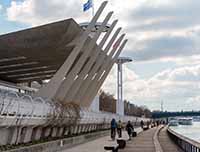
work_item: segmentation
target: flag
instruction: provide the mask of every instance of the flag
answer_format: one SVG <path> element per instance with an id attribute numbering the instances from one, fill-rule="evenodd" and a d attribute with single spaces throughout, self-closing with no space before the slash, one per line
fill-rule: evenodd
<path id="1" fill-rule="evenodd" d="M 86 2 L 83 6 L 83 11 L 87 11 L 89 9 L 93 6 L 93 4 L 92 0 L 88 0 L 87 3 Z"/>

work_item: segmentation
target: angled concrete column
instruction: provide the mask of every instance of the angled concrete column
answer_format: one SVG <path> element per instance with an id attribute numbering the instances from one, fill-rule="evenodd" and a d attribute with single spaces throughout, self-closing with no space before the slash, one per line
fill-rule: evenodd
<path id="1" fill-rule="evenodd" d="M 46 138 L 50 136 L 51 136 L 52 130 L 52 128 L 50 127 L 46 127 L 42 129 L 42 138 Z"/>
<path id="2" fill-rule="evenodd" d="M 77 124 L 74 129 L 73 134 L 77 134 L 78 128 Z"/>
<path id="3" fill-rule="evenodd" d="M 75 78 L 82 68 L 85 62 L 87 61 L 88 57 L 93 58 L 90 54 L 95 46 L 96 44 L 96 42 L 103 31 L 109 20 L 112 15 L 113 12 L 110 12 L 106 17 L 103 22 L 102 24 L 91 40 L 90 43 L 87 43 L 86 46 L 85 50 L 84 50 L 82 55 L 80 57 L 75 65 L 69 73 L 70 74 L 67 74 L 65 79 L 60 87 L 57 92 L 55 98 L 59 101 L 63 101 L 65 97 L 67 93 L 73 84 Z M 68 102 L 66 101 L 64 101 L 64 102 Z"/>
<path id="4" fill-rule="evenodd" d="M 12 127 L 11 126 L 8 140 L 8 144 L 18 144 L 19 142 L 21 133 L 22 127 L 16 126 L 18 127 Z"/>
<path id="5" fill-rule="evenodd" d="M 98 81 L 98 83 L 92 86 L 91 92 L 87 93 L 89 94 L 85 100 L 83 101 L 86 103 L 90 104 L 91 100 L 93 100 L 93 99 L 96 95 L 102 85 L 106 78 L 112 68 L 113 65 L 116 61 L 121 52 L 125 46 L 127 42 L 127 40 L 125 40 L 120 47 L 118 51 L 115 55 L 115 57 L 110 61 L 109 66 L 103 74 Z"/>
<path id="6" fill-rule="evenodd" d="M 62 137 L 64 134 L 64 127 L 60 127 L 58 130 L 57 135 L 58 137 Z"/>
<path id="7" fill-rule="evenodd" d="M 57 127 L 53 127 L 53 129 L 51 135 L 52 137 L 56 137 L 57 135 L 58 128 Z"/>
<path id="8" fill-rule="evenodd" d="M 0 129 L 1 138 L 0 139 L 0 145 L 4 145 L 9 144 L 9 140 L 10 128 L 6 128 L 2 127 Z"/>
<path id="9" fill-rule="evenodd" d="M 26 127 L 24 131 L 24 137 L 21 137 L 20 141 L 22 141 L 19 143 L 27 143 L 31 141 L 32 131 L 33 133 L 33 127 Z"/>
<path id="10" fill-rule="evenodd" d="M 89 86 L 91 82 L 91 81 L 94 76 L 96 72 L 103 63 L 104 61 L 104 57 L 105 59 L 106 55 L 110 49 L 115 40 L 119 33 L 121 29 L 122 28 L 118 28 L 114 35 L 112 37 L 108 44 L 103 52 L 102 51 L 98 57 L 98 59 L 95 64 L 89 72 L 87 77 L 84 81 L 79 89 L 73 99 L 73 101 L 78 101 L 76 102 L 80 103 L 82 99 L 85 94 L 85 92 Z M 115 51 L 114 48 L 111 52 L 111 53 Z"/>
<path id="11" fill-rule="evenodd" d="M 117 49 L 119 45 L 123 39 L 125 35 L 126 34 L 124 34 L 120 36 L 116 42 L 115 46 L 110 53 L 108 57 L 106 54 L 106 60 L 102 60 L 101 67 L 99 64 L 98 67 L 95 72 L 96 74 L 95 78 L 94 79 L 90 81 L 90 83 L 87 87 L 86 89 L 85 87 L 85 91 L 83 95 L 80 100 L 81 102 L 81 100 L 83 101 L 79 104 L 83 106 L 84 106 L 88 105 L 86 106 L 90 106 L 91 105 L 85 102 L 88 101 L 89 97 L 89 93 L 94 89 L 97 84 L 98 79 L 99 79 L 104 71 L 109 65 L 109 59 L 110 61 L 112 57 Z M 99 69 L 100 67 L 100 71 Z M 92 86 L 94 87 L 91 87 Z"/>
<path id="12" fill-rule="evenodd" d="M 42 127 L 37 127 L 33 128 L 31 139 L 33 141 L 39 140 L 41 138 L 42 134 Z"/>
<path id="13" fill-rule="evenodd" d="M 93 53 L 90 58 L 89 60 L 83 69 L 80 73 L 79 75 L 78 73 L 78 78 L 76 80 L 73 84 L 71 88 L 68 93 L 67 92 L 64 100 L 67 101 L 72 101 L 76 103 L 77 102 L 73 100 L 78 90 L 79 89 L 88 73 L 89 72 L 96 61 L 106 41 L 110 35 L 117 22 L 117 20 L 115 20 L 111 25 L 108 31 L 104 36 L 99 45 L 96 49 L 96 51 L 93 51 Z"/>
<path id="14" fill-rule="evenodd" d="M 107 3 L 108 2 L 103 2 L 102 4 L 95 15 L 92 19 L 92 20 L 83 34 L 81 35 L 80 40 L 72 51 L 70 55 L 68 57 L 64 63 L 61 67 L 53 77 L 48 84 L 41 88 L 35 95 L 36 96 L 44 97 L 49 98 L 53 98 L 58 90 L 58 89 L 62 83 L 63 80 L 66 75 L 69 71 L 76 58 L 81 51 L 83 47 L 86 40 L 87 40 L 88 36 L 89 35 L 91 31 L 94 27 L 98 19 L 101 14 Z"/>
<path id="15" fill-rule="evenodd" d="M 70 127 L 65 127 L 64 132 L 64 136 L 66 136 L 70 135 Z"/>

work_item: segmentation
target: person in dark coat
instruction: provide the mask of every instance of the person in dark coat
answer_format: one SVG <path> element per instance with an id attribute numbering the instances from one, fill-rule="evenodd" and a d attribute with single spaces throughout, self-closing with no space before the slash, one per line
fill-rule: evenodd
<path id="1" fill-rule="evenodd" d="M 144 128 L 144 124 L 143 120 L 141 120 L 140 125 L 142 129 Z"/>
<path id="2" fill-rule="evenodd" d="M 115 140 L 116 132 L 117 124 L 115 119 L 113 118 L 111 121 L 111 139 L 114 140 Z"/>
<path id="3" fill-rule="evenodd" d="M 133 131 L 134 131 L 134 128 L 130 121 L 129 120 L 126 126 L 126 130 L 129 136 L 129 140 L 131 140 L 131 136 Z"/>

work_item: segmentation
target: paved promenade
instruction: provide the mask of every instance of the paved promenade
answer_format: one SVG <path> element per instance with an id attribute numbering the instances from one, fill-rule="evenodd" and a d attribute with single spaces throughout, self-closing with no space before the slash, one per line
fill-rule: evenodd
<path id="1" fill-rule="evenodd" d="M 132 140 L 127 142 L 127 145 L 125 149 L 123 150 L 119 150 L 119 152 L 155 152 L 155 148 L 153 140 L 153 137 L 155 133 L 157 128 L 156 127 L 151 129 L 150 129 L 146 131 L 141 132 L 140 135 L 135 138 L 132 138 Z"/>
<path id="2" fill-rule="evenodd" d="M 163 150 L 163 152 L 184 152 L 172 141 L 167 133 L 167 129 L 166 127 L 162 129 L 158 135 L 158 138 L 160 143 Z"/>
<path id="3" fill-rule="evenodd" d="M 141 129 L 137 129 L 137 132 L 140 132 L 138 136 L 133 138 L 132 139 L 131 141 L 127 141 L 127 143 L 125 149 L 119 149 L 119 152 L 165 152 L 182 152 L 182 150 L 176 146 L 173 142 L 169 137 L 167 133 L 166 127 L 162 128 L 158 134 L 157 133 L 160 127 L 155 127 L 148 130 L 144 131 L 141 132 Z M 110 136 L 106 136 L 80 145 L 67 149 L 61 152 L 105 152 L 104 147 L 105 145 L 116 144 L 116 141 L 112 141 L 110 138 Z M 123 138 L 128 138 L 128 136 L 126 132 L 124 130 L 123 134 Z M 155 145 L 155 140 L 158 140 L 158 146 L 156 143 Z M 160 151 L 159 149 L 158 151 L 158 147 L 161 147 Z M 156 137 L 155 139 L 155 135 L 157 135 Z M 156 148 L 155 146 L 156 144 Z"/>
<path id="4" fill-rule="evenodd" d="M 76 146 L 65 150 L 61 152 L 105 152 L 104 147 L 104 145 L 113 144 L 117 143 L 115 142 L 117 141 L 112 141 L 110 137 L 111 136 L 107 136 L 100 138 L 80 145 L 78 145 Z M 123 138 L 128 138 L 128 136 L 126 132 L 124 130 L 122 134 L 123 136 Z M 135 132 L 139 132 L 138 133 L 142 131 L 142 130 L 143 129 L 139 128 L 134 129 L 137 131 Z"/>

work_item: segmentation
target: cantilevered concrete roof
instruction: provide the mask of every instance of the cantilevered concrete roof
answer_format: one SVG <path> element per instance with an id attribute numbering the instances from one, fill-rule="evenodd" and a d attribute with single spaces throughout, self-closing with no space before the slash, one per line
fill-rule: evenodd
<path id="1" fill-rule="evenodd" d="M 33 28 L 7 34 L 0 36 L 0 79 L 6 81 L 17 83 L 35 81 L 37 81 L 51 78 L 59 68 L 64 62 L 67 57 L 71 52 L 74 46 L 70 43 L 82 30 L 80 26 L 72 19 L 68 19 L 66 20 L 49 24 Z"/>

